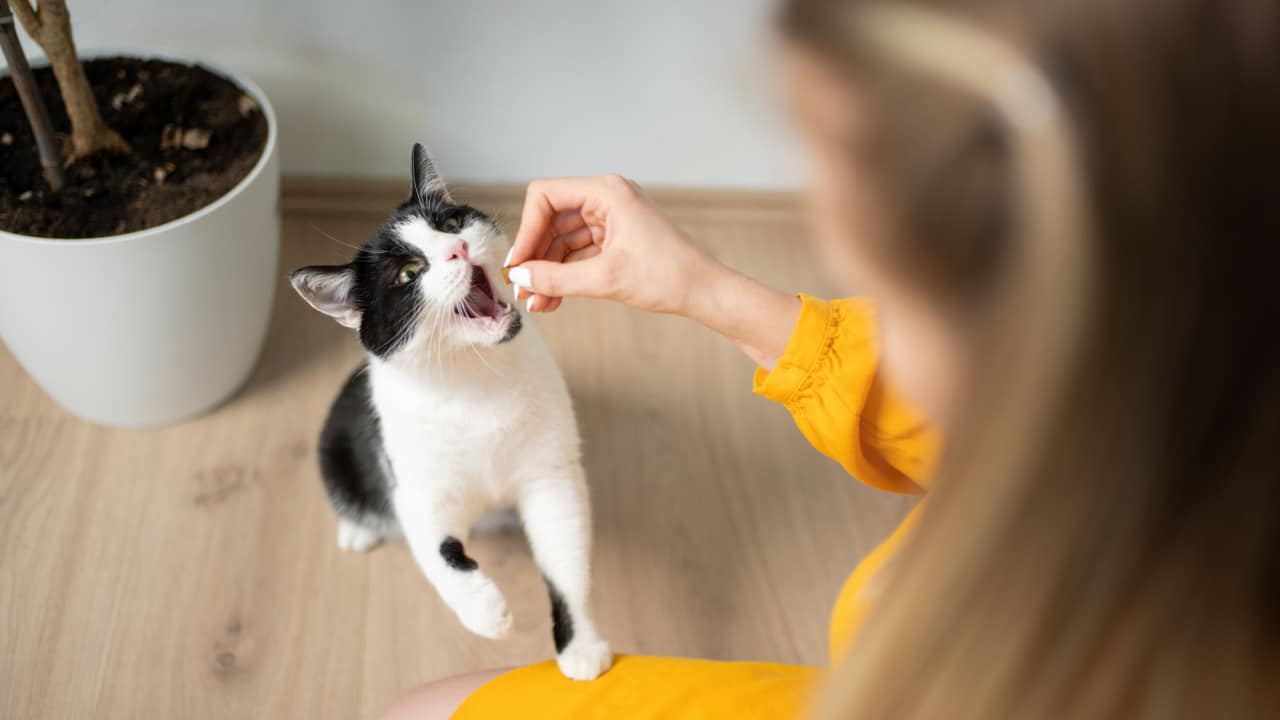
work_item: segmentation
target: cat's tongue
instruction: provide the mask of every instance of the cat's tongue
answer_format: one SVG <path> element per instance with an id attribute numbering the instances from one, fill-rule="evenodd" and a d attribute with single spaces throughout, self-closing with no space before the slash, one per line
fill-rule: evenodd
<path id="1" fill-rule="evenodd" d="M 466 298 L 466 303 L 470 312 L 477 316 L 496 318 L 500 315 L 502 309 L 494 299 L 488 294 L 480 290 L 473 288 Z"/>
<path id="2" fill-rule="evenodd" d="M 498 302 L 493 295 L 492 287 L 482 268 L 474 265 L 472 272 L 471 287 L 464 301 L 463 312 L 469 317 L 484 317 L 498 319 L 505 309 Z"/>

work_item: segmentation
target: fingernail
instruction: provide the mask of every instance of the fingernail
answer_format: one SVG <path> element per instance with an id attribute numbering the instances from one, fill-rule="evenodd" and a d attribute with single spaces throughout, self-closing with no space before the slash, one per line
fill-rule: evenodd
<path id="1" fill-rule="evenodd" d="M 503 267 L 510 266 L 512 257 L 514 254 L 514 247 L 512 247 L 507 254 L 503 263 Z"/>
<path id="2" fill-rule="evenodd" d="M 532 307 L 535 297 L 536 296 L 530 296 L 526 301 L 526 310 L 529 312 L 533 312 Z"/>
<path id="3" fill-rule="evenodd" d="M 523 287 L 530 290 L 532 283 L 530 271 L 526 268 L 518 266 L 509 269 L 508 276 L 513 285 L 518 287 Z"/>

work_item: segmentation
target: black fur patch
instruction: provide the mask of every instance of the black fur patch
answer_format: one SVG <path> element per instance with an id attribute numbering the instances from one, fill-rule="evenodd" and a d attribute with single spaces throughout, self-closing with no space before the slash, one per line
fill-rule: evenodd
<path id="1" fill-rule="evenodd" d="M 417 261 L 423 263 L 423 274 L 430 272 L 429 264 L 419 251 L 400 241 L 391 224 L 385 224 L 366 242 L 351 263 L 356 275 L 353 290 L 353 300 L 362 314 L 359 335 L 362 343 L 368 351 L 380 357 L 385 357 L 393 353 L 409 340 L 416 329 L 423 306 L 423 300 L 416 280 L 402 285 L 394 284 L 401 268 L 406 262 Z"/>
<path id="2" fill-rule="evenodd" d="M 378 416 L 372 411 L 371 389 L 363 363 L 347 380 L 331 408 L 320 437 L 318 451 L 322 477 L 331 503 L 339 515 L 360 522 L 368 522 L 373 519 L 394 522 L 391 494 L 395 479 L 388 474 L 389 466 L 385 459 Z"/>
<path id="3" fill-rule="evenodd" d="M 550 580 L 544 578 L 548 589 L 550 598 L 553 638 L 557 653 L 561 653 L 570 643 L 574 636 L 574 631 L 572 617 L 562 595 Z"/>
<path id="4" fill-rule="evenodd" d="M 478 562 L 466 555 L 462 544 L 456 537 L 448 536 L 442 542 L 440 546 L 440 554 L 451 569 L 466 572 L 478 569 Z"/>
<path id="5" fill-rule="evenodd" d="M 518 312 L 513 309 L 511 319 L 509 322 L 508 328 L 503 337 L 500 339 L 498 344 L 506 343 L 512 340 L 518 335 L 522 328 L 522 317 Z"/>

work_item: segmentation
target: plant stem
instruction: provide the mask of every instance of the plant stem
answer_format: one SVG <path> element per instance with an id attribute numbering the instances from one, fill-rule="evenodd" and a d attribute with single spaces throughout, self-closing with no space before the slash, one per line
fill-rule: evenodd
<path id="1" fill-rule="evenodd" d="M 59 87 L 71 125 L 71 148 L 67 164 L 100 152 L 126 154 L 132 151 L 126 141 L 103 121 L 92 90 L 75 49 L 69 13 L 64 0 L 40 0 L 38 7 L 33 7 L 30 0 L 7 0 L 29 35 L 45 52 Z"/>
<path id="2" fill-rule="evenodd" d="M 8 0 L 0 0 L 0 45 L 10 70 L 10 74 L 34 134 L 46 181 L 55 192 L 60 192 L 64 186 L 60 153 L 47 111 L 17 37 Z"/>

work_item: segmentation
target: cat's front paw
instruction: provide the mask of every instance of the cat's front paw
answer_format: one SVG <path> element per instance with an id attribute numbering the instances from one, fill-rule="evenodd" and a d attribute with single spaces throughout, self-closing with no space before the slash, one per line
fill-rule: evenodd
<path id="1" fill-rule="evenodd" d="M 499 639 L 507 637 L 512 631 L 514 622 L 504 597 L 501 592 L 491 580 L 484 578 L 455 611 L 463 625 L 473 633 L 491 639 Z"/>
<path id="2" fill-rule="evenodd" d="M 568 678 L 581 681 L 593 680 L 609 669 L 612 664 L 612 653 L 607 643 L 600 640 L 592 641 L 574 641 L 557 656 L 557 663 L 563 674 Z"/>

